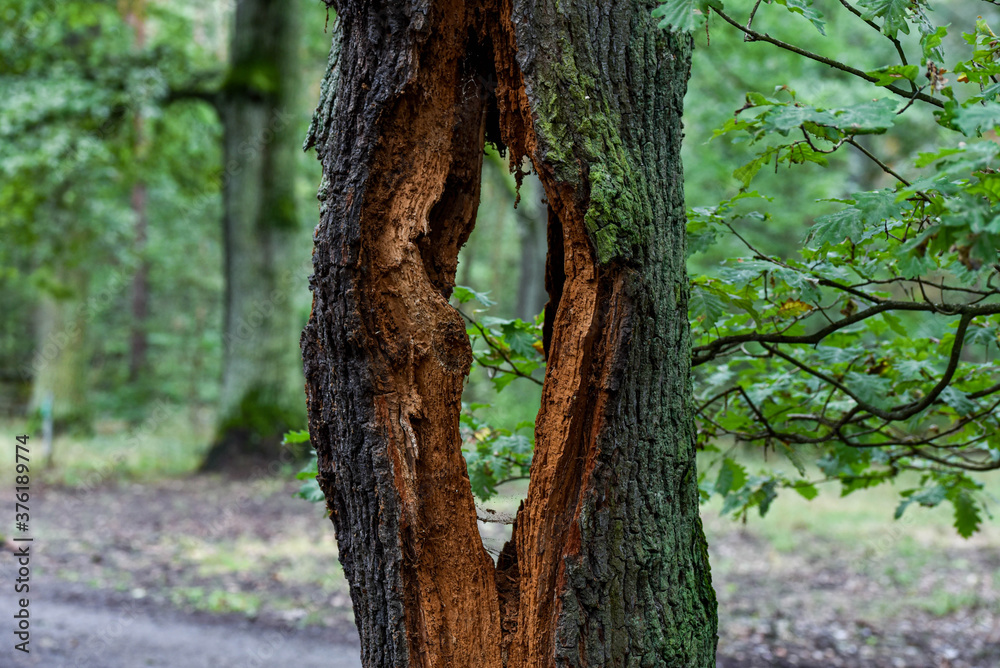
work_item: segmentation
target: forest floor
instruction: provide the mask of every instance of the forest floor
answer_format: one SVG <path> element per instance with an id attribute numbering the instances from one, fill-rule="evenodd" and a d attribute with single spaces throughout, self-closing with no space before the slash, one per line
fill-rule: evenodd
<path id="1" fill-rule="evenodd" d="M 348 590 L 337 558 L 333 531 L 321 507 L 291 497 L 298 484 L 280 477 L 238 482 L 217 477 L 192 477 L 145 483 L 114 482 L 90 491 L 62 486 L 40 486 L 32 490 L 33 561 L 32 566 L 32 655 L 14 657 L 16 666 L 130 668 L 134 666 L 251 667 L 293 662 L 298 668 L 360 666 Z M 719 666 L 723 668 L 779 667 L 994 668 L 1000 665 L 1000 532 L 994 521 L 969 542 L 956 537 L 945 518 L 930 512 L 910 513 L 897 523 L 877 497 L 826 507 L 820 498 L 811 505 L 779 498 L 767 519 L 742 525 L 720 517 L 711 505 L 704 510 L 720 610 Z M 7 551 L 0 555 L 0 580 L 10 583 L 15 561 Z M 12 610 L 11 591 L 0 591 L 0 610 Z M 10 647 L 0 649 L 0 664 L 7 665 Z"/>

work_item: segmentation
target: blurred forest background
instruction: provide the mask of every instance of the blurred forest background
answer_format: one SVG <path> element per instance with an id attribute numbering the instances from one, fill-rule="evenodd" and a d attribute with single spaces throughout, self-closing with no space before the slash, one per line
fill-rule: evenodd
<path id="1" fill-rule="evenodd" d="M 171 434 L 168 448 L 135 448 L 123 466 L 178 473 L 196 466 L 206 446 L 237 430 L 249 445 L 262 438 L 273 451 L 282 430 L 304 420 L 296 335 L 308 312 L 307 276 L 319 170 L 315 158 L 299 150 L 327 58 L 326 9 L 321 3 L 301 3 L 274 16 L 264 15 L 268 2 L 250 7 L 236 33 L 232 3 L 140 2 L 5 3 L 0 71 L 4 101 L 0 114 L 3 309 L 16 315 L 4 324 L 0 346 L 4 373 L 0 402 L 5 415 L 37 418 L 50 411 L 58 435 L 120 435 L 162 407 L 157 433 Z M 73 464 L 72 450 L 55 454 L 54 462 Z M 139 463 L 147 451 L 160 461 Z"/>
<path id="2" fill-rule="evenodd" d="M 155 416 L 142 430 L 147 443 L 119 459 L 115 475 L 174 474 L 197 469 L 212 445 L 234 430 L 243 446 L 276 452 L 283 432 L 306 420 L 297 339 L 309 312 L 312 232 L 318 218 L 316 195 L 321 170 L 314 154 L 300 150 L 328 60 L 331 21 L 323 2 L 296 0 L 274 17 L 264 14 L 267 3 L 251 3 L 241 24 L 234 26 L 234 2 L 6 2 L 0 39 L 0 212 L 0 299 L 7 318 L 0 329 L 0 415 L 39 430 L 45 415 L 52 415 L 56 433 L 52 464 L 70 482 L 126 446 L 124 438 Z M 529 177 L 521 191 L 522 204 L 515 210 L 515 181 L 495 153 L 486 159 L 481 224 L 464 252 L 459 279 L 497 298 L 496 314 L 532 318 L 544 305 L 545 219 L 538 182 Z M 505 409 L 528 416 L 534 398 L 513 392 Z M 282 89 L 272 105 L 261 101 L 273 86 Z"/>
<path id="3" fill-rule="evenodd" d="M 0 415 L 39 430 L 44 414 L 52 414 L 56 434 L 53 464 L 67 482 L 114 455 L 116 475 L 176 474 L 202 467 L 222 468 L 238 454 L 275 453 L 283 431 L 305 425 L 297 335 L 308 315 L 311 233 L 318 218 L 315 195 L 321 173 L 314 155 L 300 150 L 319 90 L 331 38 L 326 6 L 317 0 L 295 0 L 274 17 L 263 14 L 266 3 L 249 2 L 243 23 L 234 25 L 234 3 L 137 0 L 60 3 L 14 0 L 4 3 L 0 45 L 0 304 L 5 314 L 0 330 Z M 725 138 L 708 143 L 713 133 L 741 106 L 746 90 L 787 86 L 819 106 L 851 98 L 860 84 L 847 75 L 765 45 L 745 44 L 737 33 L 720 25 L 700 34 L 685 111 L 685 180 L 689 207 L 709 206 L 738 192 L 732 173 L 750 155 L 745 146 Z M 519 194 L 502 158 L 486 156 L 478 224 L 461 257 L 457 282 L 489 295 L 493 317 L 532 319 L 544 305 L 545 210 L 537 180 L 527 179 Z M 837 152 L 826 169 L 809 163 L 792 172 L 762 173 L 756 187 L 775 197 L 769 220 L 746 219 L 740 233 L 779 256 L 795 252 L 812 221 L 837 205 L 821 200 L 892 185 L 890 177 L 859 155 Z M 528 382 L 496 395 L 481 368 L 469 381 L 468 401 L 491 404 L 484 412 L 492 424 L 511 425 L 533 420 L 540 390 Z M 828 12 L 826 48 L 847 58 L 860 53 L 873 63 L 892 61 L 892 46 L 844 12 Z M 905 119 L 890 137 L 865 137 L 889 163 L 937 145 L 940 127 Z M 691 273 L 704 273 L 740 249 L 731 238 L 694 257 Z M 940 23 L 969 24 L 968 4 L 946 3 L 934 8 Z M 766 27 L 778 37 L 795 38 L 803 22 L 787 20 Z M 128 448 L 128 436 L 156 414 L 141 432 L 150 445 Z"/>
<path id="4" fill-rule="evenodd" d="M 36 458 L 49 422 L 54 430 L 45 481 L 55 484 L 53 508 L 69 508 L 77 488 L 91 492 L 94 506 L 127 514 L 130 501 L 145 496 L 132 482 L 157 483 L 168 498 L 171 482 L 201 470 L 236 470 L 242 461 L 277 461 L 282 434 L 306 424 L 298 338 L 309 313 L 312 231 L 318 219 L 319 163 L 301 149 L 327 64 L 333 18 L 321 0 L 291 0 L 269 15 L 266 3 L 244 0 L 245 14 L 237 21 L 233 0 L 6 0 L 0 8 L 0 421 L 4 433 L 30 433 Z M 734 647 L 822 636 L 832 639 L 807 650 L 840 654 L 844 643 L 867 646 L 857 626 L 839 636 L 825 616 L 868 601 L 873 616 L 922 615 L 910 628 L 922 628 L 930 617 L 960 614 L 967 625 L 950 631 L 984 639 L 1000 631 L 995 612 L 1000 579 L 995 523 L 968 542 L 981 552 L 959 553 L 947 511 L 929 511 L 883 547 L 896 497 L 876 491 L 861 501 L 787 499 L 769 526 L 753 536 L 705 511 L 720 601 L 743 601 L 727 632 Z M 745 44 L 741 35 L 715 22 L 694 37 L 697 45 L 685 112 L 685 178 L 688 207 L 711 206 L 740 190 L 732 171 L 750 158 L 745 145 L 711 135 L 744 104 L 745 91 L 787 86 L 819 106 L 856 98 L 858 82 L 847 75 L 761 44 Z M 301 601 L 312 582 L 341 615 L 350 616 L 343 579 L 331 583 L 332 532 L 308 546 L 290 532 L 310 530 L 296 523 L 286 533 L 241 538 L 222 533 L 169 547 L 175 563 L 192 565 L 194 574 L 162 599 L 199 609 L 257 615 L 269 605 L 281 619 L 322 623 L 326 617 Z M 489 316 L 530 320 L 544 307 L 545 209 L 538 180 L 528 176 L 518 191 L 504 159 L 487 153 L 477 225 L 460 258 L 457 283 L 490 296 Z M 756 187 L 774 197 L 767 220 L 747 219 L 740 233 L 776 255 L 793 254 L 816 217 L 834 211 L 833 199 L 893 185 L 890 177 L 864 158 L 838 151 L 827 168 L 811 164 L 759 174 Z M 535 418 L 541 389 L 531 382 L 514 382 L 499 394 L 481 367 L 469 379 L 465 401 L 484 404 L 483 419 L 509 429 Z M 770 572 L 791 588 L 816 574 L 847 586 L 862 565 L 868 578 L 833 602 L 797 601 L 818 610 L 794 639 L 788 606 L 760 602 L 783 595 L 762 583 Z M 829 8 L 825 48 L 849 61 L 864 58 L 874 67 L 893 58 L 891 45 L 848 13 Z M 134 593 L 167 586 L 122 561 L 114 574 L 67 551 L 59 576 Z M 938 145 L 940 128 L 913 115 L 890 136 L 862 138 L 889 164 Z M 704 273 L 742 251 L 729 239 L 692 258 L 692 272 Z M 259 571 L 270 568 L 303 588 L 282 599 L 261 595 Z M 288 462 L 268 471 L 290 484 L 257 481 L 260 498 L 288 497 L 298 465 Z M 933 7 L 941 24 L 970 25 L 969 3 L 946 2 Z M 770 34 L 795 41 L 805 24 L 789 19 L 765 25 Z M 199 481 L 196 488 L 226 508 L 225 492 Z M 308 552 L 316 559 L 313 571 L 287 565 Z M 976 579 L 948 578 L 957 558 Z M 264 560 L 252 565 L 231 556 L 242 549 Z M 52 538 L 76 529 L 52 519 Z M 211 577 L 229 578 L 213 599 Z M 761 465 L 761 453 L 748 450 L 740 456 Z M 524 489 L 512 482 L 510 510 Z M 822 561 L 846 553 L 840 566 Z M 910 638 L 893 650 L 927 641 Z M 124 496 L 107 491 L 121 483 Z"/>

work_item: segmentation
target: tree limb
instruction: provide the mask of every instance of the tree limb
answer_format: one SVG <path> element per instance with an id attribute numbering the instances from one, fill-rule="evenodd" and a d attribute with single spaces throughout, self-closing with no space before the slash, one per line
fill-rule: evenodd
<path id="1" fill-rule="evenodd" d="M 774 38 L 767 34 L 745 27 L 724 12 L 714 7 L 711 10 L 716 12 L 722 19 L 742 32 L 751 39 L 747 41 L 762 41 L 853 75 L 873 83 L 878 83 L 877 78 L 862 71 L 840 62 L 812 52 Z M 908 99 L 912 97 L 940 108 L 944 108 L 943 102 L 923 93 L 915 95 L 903 89 L 893 85 L 888 85 L 883 87 L 895 94 Z"/>

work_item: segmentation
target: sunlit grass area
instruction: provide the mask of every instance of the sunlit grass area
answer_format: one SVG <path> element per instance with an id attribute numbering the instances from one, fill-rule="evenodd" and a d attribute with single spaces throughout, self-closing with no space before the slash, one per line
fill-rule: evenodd
<path id="1" fill-rule="evenodd" d="M 8 420 L 0 422 L 4 434 L 29 434 L 32 481 L 77 486 L 94 487 L 120 480 L 147 481 L 183 475 L 193 472 L 198 466 L 211 437 L 211 421 L 206 412 L 196 412 L 183 407 L 160 403 L 140 421 L 134 424 L 116 419 L 97 420 L 89 432 L 73 431 L 56 434 L 53 440 L 51 454 L 45 452 L 40 430 L 22 420 Z M 5 458 L 0 464 L 0 489 L 11 479 L 14 463 L 12 458 Z"/>
<path id="2" fill-rule="evenodd" d="M 995 609 L 1000 589 L 1000 559 L 989 560 L 989 555 L 1000 554 L 1000 525 L 995 517 L 985 517 L 979 532 L 965 540 L 955 531 L 952 505 L 946 503 L 931 509 L 912 504 L 898 521 L 893 518 L 901 490 L 918 484 L 917 475 L 905 474 L 892 483 L 842 496 L 839 483 L 820 485 L 820 495 L 809 501 L 789 490 L 778 495 L 764 518 L 754 508 L 744 521 L 721 515 L 722 500 L 716 495 L 701 508 L 712 563 L 713 577 L 723 612 L 735 607 L 740 618 L 766 620 L 790 614 L 789 609 L 806 606 L 858 624 L 884 625 L 888 620 L 912 619 L 923 614 L 938 619 L 955 614 L 964 617 Z M 984 496 L 995 516 L 1000 489 L 999 476 L 983 476 Z M 740 461 L 751 471 L 765 464 L 763 458 L 748 457 Z M 781 467 L 771 459 L 766 464 Z"/>
<path id="3" fill-rule="evenodd" d="M 996 515 L 1000 510 L 1000 476 L 984 474 L 977 478 L 985 485 L 980 497 L 988 501 L 987 509 L 992 510 L 994 518 L 984 517 L 980 532 L 967 542 L 958 536 L 953 526 L 953 508 L 948 502 L 930 509 L 912 503 L 899 521 L 892 518 L 900 501 L 899 491 L 919 485 L 919 474 L 909 472 L 879 486 L 842 496 L 840 483 L 834 482 L 818 485 L 819 495 L 810 502 L 790 490 L 781 491 L 764 518 L 755 509 L 750 512 L 745 526 L 770 541 L 778 551 L 787 552 L 808 549 L 808 542 L 801 539 L 804 534 L 853 546 L 871 543 L 871 549 L 883 551 L 889 542 L 904 550 L 910 540 L 923 547 L 957 545 L 1000 545 L 1000 526 Z M 794 467 L 776 456 L 765 458 L 755 455 L 740 454 L 739 461 L 752 473 L 758 469 L 783 470 L 794 476 Z M 732 518 L 718 516 L 722 506 L 721 497 L 715 496 L 701 507 L 707 530 L 721 530 L 733 524 Z M 699 467 L 707 467 L 713 456 L 703 453 L 699 458 Z M 822 477 L 816 469 L 811 469 L 813 480 Z M 709 472 L 708 476 L 711 480 L 715 473 Z"/>

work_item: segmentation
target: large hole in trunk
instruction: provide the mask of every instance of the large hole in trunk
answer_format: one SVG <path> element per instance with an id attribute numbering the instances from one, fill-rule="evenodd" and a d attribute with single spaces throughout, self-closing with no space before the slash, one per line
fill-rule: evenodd
<path id="1" fill-rule="evenodd" d="M 539 410 L 544 369 L 541 319 L 546 303 L 547 206 L 541 182 L 534 173 L 524 174 L 519 187 L 507 161 L 488 145 L 483 167 L 480 201 L 475 228 L 459 255 L 456 282 L 460 288 L 450 301 L 463 313 L 476 359 L 462 395 L 463 409 L 462 428 L 463 448 L 476 501 L 479 529 L 485 547 L 495 561 L 511 535 L 513 519 L 528 490 L 527 472 L 534 443 L 534 423 Z M 481 297 L 470 297 L 461 288 L 468 289 Z M 528 378 L 512 372 L 516 368 Z"/>

